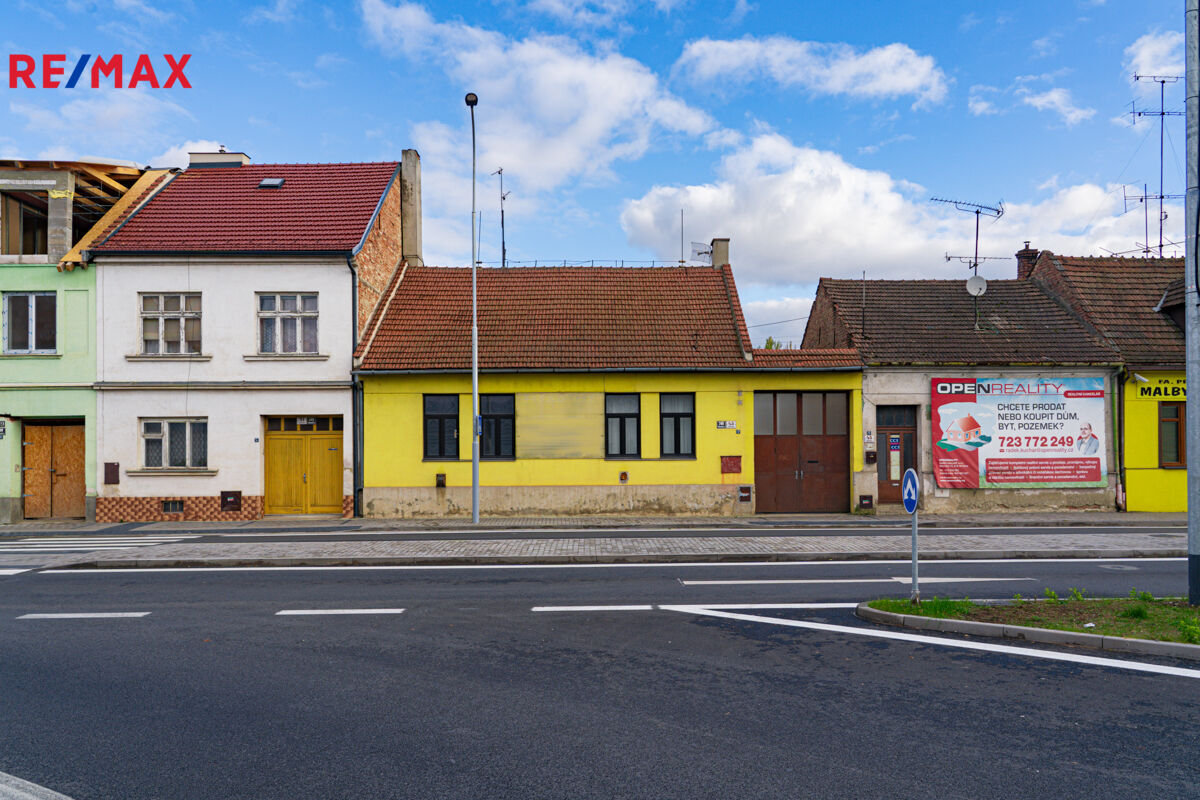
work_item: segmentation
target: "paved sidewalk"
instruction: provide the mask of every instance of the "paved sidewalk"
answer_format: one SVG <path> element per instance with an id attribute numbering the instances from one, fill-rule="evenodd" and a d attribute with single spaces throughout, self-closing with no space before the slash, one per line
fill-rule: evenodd
<path id="1" fill-rule="evenodd" d="M 268 517 L 260 520 L 237 522 L 192 521 L 145 523 L 88 523 L 82 520 L 45 520 L 0 525 L 0 538 L 61 532 L 78 533 L 109 533 L 194 532 L 216 533 L 259 532 L 301 532 L 495 530 L 580 529 L 678 529 L 701 528 L 755 529 L 843 527 L 908 527 L 910 517 L 902 513 L 882 513 L 878 515 L 835 514 L 764 514 L 751 517 L 601 516 L 484 517 L 476 528 L 467 517 L 424 519 L 342 519 L 334 516 Z M 1022 512 L 975 514 L 920 514 L 921 528 L 997 527 L 1164 526 L 1186 526 L 1186 513 L 1127 513 L 1093 512 Z"/>
<path id="2" fill-rule="evenodd" d="M 638 536 L 428 540 L 386 539 L 328 542 L 291 541 L 182 543 L 69 555 L 46 560 L 46 567 L 158 567 L 403 565 L 539 563 L 592 563 L 718 561 L 877 559 L 901 559 L 909 557 L 909 535 L 881 534 L 824 536 Z M 995 558 L 1172 557 L 1186 555 L 1186 533 L 1102 533 L 1065 531 L 1039 534 L 923 534 L 920 541 L 922 558 L 933 559 Z"/>

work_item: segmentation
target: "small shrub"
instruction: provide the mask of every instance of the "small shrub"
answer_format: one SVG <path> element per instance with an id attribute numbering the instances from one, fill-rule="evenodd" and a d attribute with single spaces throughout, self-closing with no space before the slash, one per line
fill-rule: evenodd
<path id="1" fill-rule="evenodd" d="M 1139 600 L 1143 602 L 1154 602 L 1155 598 L 1151 592 L 1139 591 L 1135 588 L 1131 588 L 1128 596 L 1132 599 Z"/>
<path id="2" fill-rule="evenodd" d="M 1182 619 L 1178 621 L 1177 626 L 1185 642 L 1191 644 L 1200 644 L 1200 623 L 1194 620 Z"/>
<path id="3" fill-rule="evenodd" d="M 1125 609 L 1120 612 L 1121 616 L 1132 619 L 1146 619 L 1148 616 L 1148 610 L 1146 606 L 1142 605 L 1134 605 Z"/>
<path id="4" fill-rule="evenodd" d="M 1080 601 L 1084 600 L 1085 590 L 1073 587 L 1069 588 L 1069 601 Z"/>
<path id="5" fill-rule="evenodd" d="M 1020 604 L 1024 602 L 1023 596 L 1019 593 L 1015 593 L 1013 597 L 1013 603 Z"/>
<path id="6" fill-rule="evenodd" d="M 1044 589 L 1044 594 L 1047 603 L 1055 603 L 1059 602 L 1059 597 L 1057 593 L 1053 590 L 1048 587 Z"/>

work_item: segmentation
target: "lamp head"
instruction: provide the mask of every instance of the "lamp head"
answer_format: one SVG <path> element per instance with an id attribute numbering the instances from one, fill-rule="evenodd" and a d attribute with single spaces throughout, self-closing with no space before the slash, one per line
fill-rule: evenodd
<path id="1" fill-rule="evenodd" d="M 478 96 L 474 93 L 468 93 L 465 97 L 465 102 L 467 106 L 472 108 L 476 106 L 478 102 Z"/>

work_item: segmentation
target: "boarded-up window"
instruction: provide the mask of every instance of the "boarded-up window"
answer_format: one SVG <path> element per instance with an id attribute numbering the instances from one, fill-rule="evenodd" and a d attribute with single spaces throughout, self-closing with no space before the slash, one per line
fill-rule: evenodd
<path id="1" fill-rule="evenodd" d="M 521 459 L 546 458 L 604 458 L 605 407 L 603 393 L 521 393 L 516 395 L 516 415 L 521 423 L 516 430 L 516 458 Z"/>

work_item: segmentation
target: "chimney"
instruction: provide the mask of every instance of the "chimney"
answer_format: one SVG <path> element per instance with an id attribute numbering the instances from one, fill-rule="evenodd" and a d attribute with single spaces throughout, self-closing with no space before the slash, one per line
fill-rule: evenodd
<path id="1" fill-rule="evenodd" d="M 194 168 L 238 167 L 247 165 L 251 159 L 247 154 L 240 152 L 227 152 L 223 145 L 218 152 L 189 152 L 189 169 Z"/>
<path id="2" fill-rule="evenodd" d="M 729 264 L 729 238 L 715 238 L 711 240 L 711 251 L 712 265 L 718 267 Z"/>
<path id="3" fill-rule="evenodd" d="M 1030 241 L 1024 241 L 1024 249 L 1017 251 L 1015 255 L 1017 262 L 1018 279 L 1026 279 L 1030 277 L 1036 263 L 1039 253 L 1038 249 L 1030 249 Z"/>
<path id="4" fill-rule="evenodd" d="M 402 255 L 404 261 L 411 265 L 423 266 L 422 251 L 421 167 L 419 152 L 414 149 L 404 149 L 402 153 L 400 172 L 401 221 Z"/>

